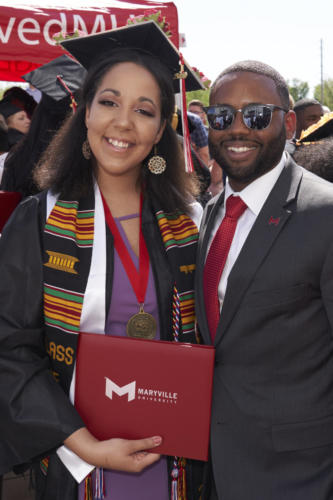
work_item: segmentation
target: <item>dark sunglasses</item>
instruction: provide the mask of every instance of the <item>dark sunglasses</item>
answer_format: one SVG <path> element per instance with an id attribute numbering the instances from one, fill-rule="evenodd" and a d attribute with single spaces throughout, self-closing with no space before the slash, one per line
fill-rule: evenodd
<path id="1" fill-rule="evenodd" d="M 243 121 L 243 122 L 247 128 L 255 130 L 262 130 L 268 127 L 271 123 L 273 111 L 277 109 L 285 112 L 289 112 L 282 107 L 270 104 L 249 104 L 240 109 L 236 109 L 228 105 L 214 105 L 206 107 L 204 109 L 206 113 L 209 125 L 213 130 L 225 130 L 230 127 L 233 122 L 237 112 L 241 112 Z"/>

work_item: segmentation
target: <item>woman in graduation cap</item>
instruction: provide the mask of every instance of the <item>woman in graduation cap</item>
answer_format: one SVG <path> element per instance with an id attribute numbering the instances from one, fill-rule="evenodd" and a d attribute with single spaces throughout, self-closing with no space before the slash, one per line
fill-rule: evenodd
<path id="1" fill-rule="evenodd" d="M 193 221 L 199 208 L 194 202 L 194 181 L 186 174 L 176 135 L 170 123 L 174 108 L 173 73 L 177 72 L 179 54 L 153 22 L 64 42 L 65 47 L 89 70 L 82 91 L 82 99 L 75 114 L 58 133 L 43 157 L 35 177 L 45 192 L 28 199 L 20 205 L 5 228 L 0 244 L 0 380 L 6 380 L 6 391 L 0 391 L 0 410 L 3 429 L 0 444 L 0 473 L 19 463 L 42 459 L 37 474 L 37 498 L 70 500 L 96 498 L 123 500 L 157 500 L 199 498 L 200 479 L 194 462 L 162 457 L 150 451 L 161 443 L 161 436 L 147 436 L 133 441 L 114 439 L 99 441 L 90 434 L 72 404 L 77 343 L 80 331 L 195 343 L 194 322 L 193 272 L 183 273 L 182 268 L 194 269 L 198 226 Z M 135 320 L 138 316 L 143 322 L 138 329 Z M 95 497 L 89 496 L 92 482 Z M 97 466 L 97 473 L 86 475 Z M 91 65 L 102 52 L 102 57 Z"/>
<path id="2" fill-rule="evenodd" d="M 29 130 L 31 120 L 25 110 L 17 104 L 12 102 L 10 96 L 8 96 L 3 98 L 0 102 L 0 113 L 4 118 L 6 122 L 8 129 L 7 137 L 8 137 L 9 148 L 10 148 L 19 142 L 26 135 Z"/>
<path id="3" fill-rule="evenodd" d="M 4 171 L 0 186 L 0 190 L 18 192 L 24 197 L 38 193 L 40 190 L 33 178 L 33 170 L 53 137 L 75 106 L 75 92 L 79 91 L 87 71 L 78 63 L 65 54 L 21 77 L 31 84 L 43 94 L 33 114 L 28 132 L 16 147 L 12 149 L 4 161 Z"/>

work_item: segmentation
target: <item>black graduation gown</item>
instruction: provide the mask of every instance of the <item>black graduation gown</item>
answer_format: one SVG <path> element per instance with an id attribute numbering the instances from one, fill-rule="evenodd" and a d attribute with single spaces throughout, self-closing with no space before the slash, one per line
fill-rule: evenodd
<path id="1" fill-rule="evenodd" d="M 45 349 L 45 331 L 43 313 L 43 231 L 46 209 L 46 193 L 28 198 L 21 203 L 8 222 L 0 239 L 0 449 L 0 475 L 20 464 L 34 462 L 45 456 L 51 456 L 47 478 L 37 475 L 38 498 L 50 500 L 75 500 L 77 492 L 77 484 L 54 452 L 69 435 L 85 425 L 70 402 L 67 395 L 52 376 L 50 361 Z M 144 206 L 143 215 L 143 231 L 149 252 L 155 279 L 158 298 L 162 340 L 171 340 L 171 313 L 173 280 L 155 218 L 150 210 Z M 188 499 L 199 498 L 197 493 L 200 482 L 200 464 L 189 460 L 187 480 L 189 487 Z M 107 232 L 107 269 L 106 304 L 110 304 L 112 286 L 113 254 L 112 236 Z"/>

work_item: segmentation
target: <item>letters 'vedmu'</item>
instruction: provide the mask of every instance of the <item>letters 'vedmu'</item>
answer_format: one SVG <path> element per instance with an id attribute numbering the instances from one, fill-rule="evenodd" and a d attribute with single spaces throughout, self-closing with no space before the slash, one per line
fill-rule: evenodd
<path id="1" fill-rule="evenodd" d="M 135 399 L 136 386 L 136 382 L 134 381 L 122 387 L 120 387 L 111 380 L 109 378 L 105 377 L 106 381 L 105 389 L 105 393 L 108 398 L 112 399 L 113 393 L 114 391 L 118 396 L 122 396 L 126 394 L 128 395 L 128 402 L 129 402 Z"/>

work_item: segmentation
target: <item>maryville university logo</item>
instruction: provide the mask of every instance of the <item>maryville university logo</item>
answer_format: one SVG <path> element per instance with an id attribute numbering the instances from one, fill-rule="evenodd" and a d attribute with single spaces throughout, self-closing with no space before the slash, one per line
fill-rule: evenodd
<path id="1" fill-rule="evenodd" d="M 128 402 L 130 402 L 136 399 L 149 402 L 167 404 L 177 404 L 178 397 L 178 393 L 174 392 L 170 392 L 163 390 L 148 388 L 137 388 L 136 381 L 131 382 L 123 386 L 119 386 L 112 380 L 106 377 L 105 378 L 106 381 L 105 386 L 105 394 L 108 398 L 112 400 L 114 393 L 121 397 L 127 396 Z"/>

